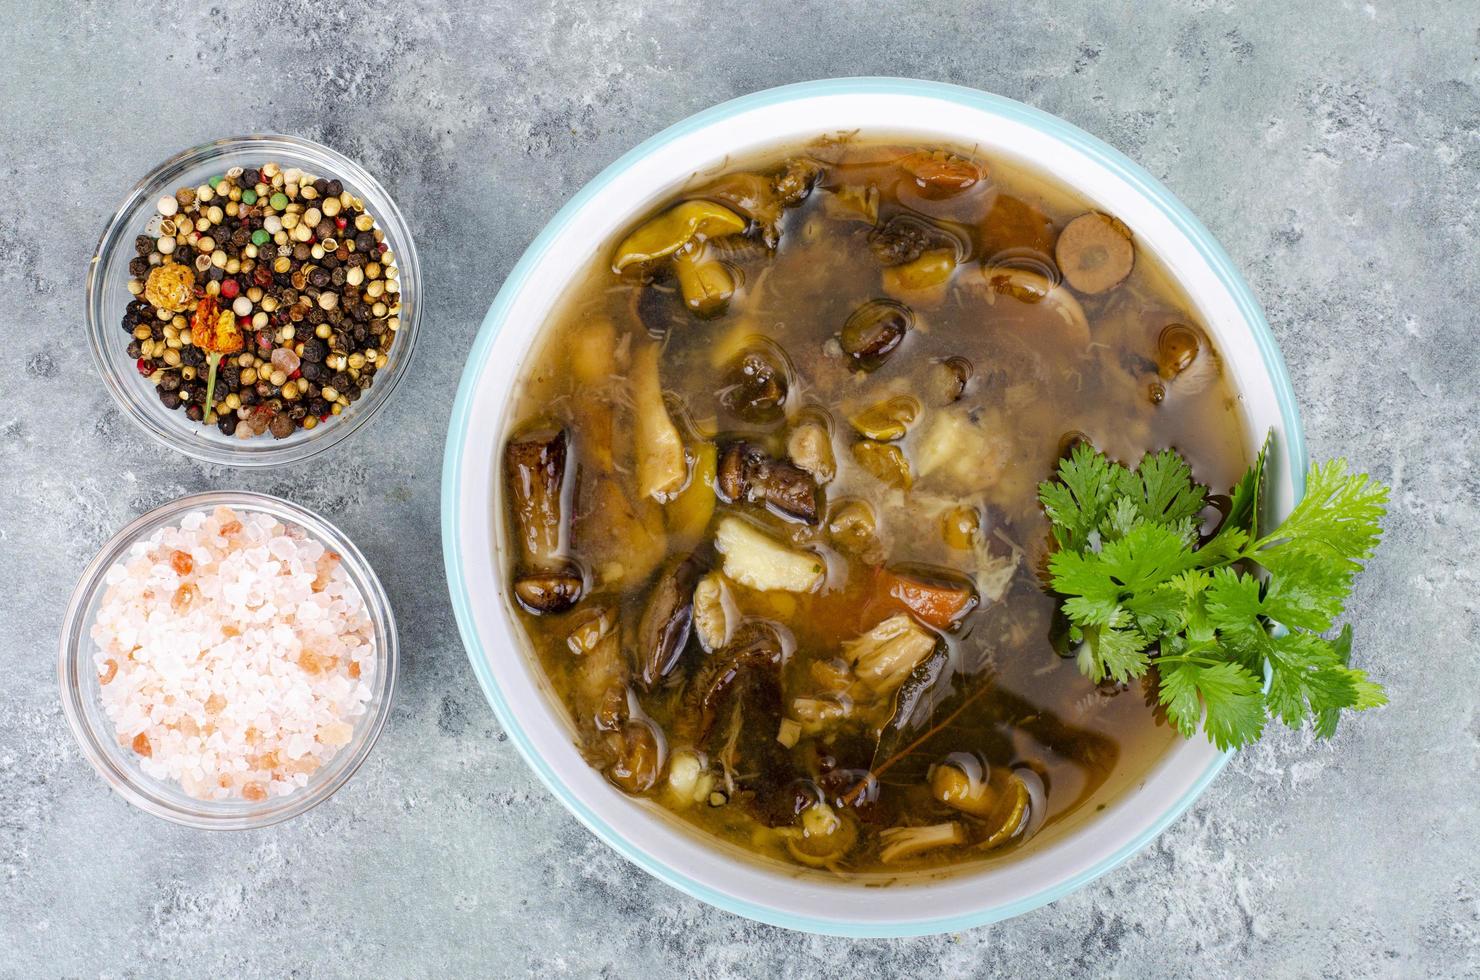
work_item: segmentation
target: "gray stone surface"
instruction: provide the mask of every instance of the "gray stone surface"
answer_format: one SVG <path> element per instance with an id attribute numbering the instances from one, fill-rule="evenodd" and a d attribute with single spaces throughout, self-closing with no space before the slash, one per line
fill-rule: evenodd
<path id="1" fill-rule="evenodd" d="M 971 974 L 1178 976 L 1455 975 L 1480 973 L 1480 713 L 1476 604 L 1480 435 L 1476 309 L 1480 300 L 1480 6 L 1436 0 L 1411 4 L 1248 2 L 875 5 L 861 2 L 555 3 L 548 1 L 349 5 L 328 2 L 55 4 L 5 0 L 0 20 L 0 330 L 10 362 L 0 379 L 0 976 L 668 975 Z M 1360 588 L 1355 618 L 1361 662 L 1388 686 L 1394 704 L 1344 728 L 1329 746 L 1280 729 L 1241 757 L 1170 831 L 1130 863 L 1058 904 L 990 928 L 920 941 L 849 942 L 765 928 L 704 907 L 633 870 L 571 819 L 523 765 L 482 700 L 459 643 L 443 582 L 437 510 L 441 446 L 459 367 L 486 306 L 521 250 L 567 196 L 633 143 L 711 103 L 782 82 L 867 72 L 944 79 L 999 92 L 1059 114 L 1120 147 L 1166 181 L 1221 239 L 1261 296 L 1290 364 L 1315 455 L 1345 454 L 1395 486 L 1388 540 Z M 212 486 L 281 492 L 338 520 L 378 566 L 404 627 L 406 669 L 392 721 L 367 767 L 328 805 L 279 829 L 222 836 L 180 829 L 136 812 L 106 787 L 77 752 L 58 705 L 53 647 L 66 599 L 83 564 L 114 529 L 158 502 Z M 97 235 L 125 188 L 167 154 L 214 136 L 257 129 L 300 133 L 338 147 L 382 177 L 411 219 L 424 258 L 428 310 L 414 375 L 373 427 L 311 466 L 257 475 L 197 465 L 157 447 L 120 415 L 99 384 L 82 342 L 83 273 Z"/>

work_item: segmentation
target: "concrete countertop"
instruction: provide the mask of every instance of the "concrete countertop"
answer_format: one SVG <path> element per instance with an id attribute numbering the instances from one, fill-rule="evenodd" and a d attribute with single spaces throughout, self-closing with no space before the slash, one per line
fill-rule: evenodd
<path id="1" fill-rule="evenodd" d="M 559 3 L 550 0 L 342 5 L 331 2 L 51 4 L 5 0 L 0 48 L 0 335 L 11 358 L 0 391 L 0 976 L 828 975 L 1449 976 L 1480 973 L 1480 620 L 1475 599 L 1480 548 L 1480 6 L 1456 3 L 1094 2 L 882 5 L 857 2 Z M 1389 688 L 1391 706 L 1345 724 L 1330 745 L 1279 728 L 1237 759 L 1183 818 L 1134 860 L 1059 903 L 996 926 L 918 941 L 854 942 L 789 933 L 715 911 L 635 871 L 571 818 L 516 756 L 476 687 L 447 604 L 437 523 L 441 448 L 460 364 L 489 301 L 521 251 L 567 196 L 634 143 L 716 101 L 785 82 L 848 74 L 911 75 L 977 86 L 1055 112 L 1120 148 L 1166 182 L 1219 237 L 1262 299 L 1290 366 L 1315 458 L 1341 454 L 1394 486 L 1387 540 L 1354 600 L 1358 660 Z M 185 830 L 141 814 L 111 792 L 78 752 L 59 708 L 54 647 L 66 600 L 85 561 L 124 522 L 169 498 L 211 487 L 256 488 L 290 497 L 338 521 L 376 565 L 401 618 L 405 670 L 392 720 L 370 762 L 330 804 L 277 829 L 228 835 Z M 296 133 L 336 146 L 381 177 L 412 222 L 426 271 L 426 316 L 413 373 L 372 427 L 309 465 L 257 474 L 199 465 L 155 445 L 122 416 L 98 381 L 82 337 L 83 276 L 98 234 L 127 187 L 168 154 L 216 136 L 263 130 Z"/>

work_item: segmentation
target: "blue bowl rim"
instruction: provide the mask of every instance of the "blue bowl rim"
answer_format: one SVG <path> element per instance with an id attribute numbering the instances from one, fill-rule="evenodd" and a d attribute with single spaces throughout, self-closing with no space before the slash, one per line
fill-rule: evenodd
<path id="1" fill-rule="evenodd" d="M 1128 860 L 1148 844 L 1188 808 L 1231 760 L 1233 751 L 1220 753 L 1196 782 L 1146 830 L 1111 855 L 1081 873 L 1013 903 L 954 916 L 895 924 L 849 921 L 785 913 L 719 892 L 638 850 L 566 790 L 558 776 L 535 751 L 509 709 L 487 664 L 476 630 L 462 565 L 457 495 L 471 406 L 480 375 L 516 294 L 557 236 L 589 199 L 638 160 L 690 132 L 747 111 L 797 99 L 830 95 L 908 95 L 934 98 L 989 112 L 1035 128 L 1082 152 L 1140 191 L 1186 236 L 1231 295 L 1254 338 L 1277 398 L 1285 439 L 1282 447 L 1296 502 L 1302 497 L 1308 457 L 1298 408 L 1285 361 L 1259 303 L 1228 255 L 1207 229 L 1162 183 L 1119 151 L 1061 118 L 1008 98 L 949 83 L 892 77 L 851 77 L 794 83 L 738 97 L 694 114 L 642 142 L 594 177 L 556 213 L 514 266 L 488 310 L 465 363 L 450 420 L 443 462 L 441 512 L 444 561 L 456 622 L 476 677 L 510 740 L 552 793 L 593 833 L 629 861 L 665 883 L 712 906 L 757 921 L 797 931 L 853 938 L 909 937 L 959 931 L 1008 919 L 1060 899 Z"/>

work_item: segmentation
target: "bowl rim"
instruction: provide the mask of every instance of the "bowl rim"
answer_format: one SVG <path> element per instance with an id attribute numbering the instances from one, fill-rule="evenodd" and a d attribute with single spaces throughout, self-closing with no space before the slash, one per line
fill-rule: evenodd
<path id="1" fill-rule="evenodd" d="M 1224 249 L 1200 221 L 1160 181 L 1116 149 L 1061 118 L 1009 98 L 950 83 L 907 78 L 862 76 L 800 82 L 755 92 L 703 109 L 645 140 L 604 169 L 565 203 L 527 248 L 496 294 L 467 356 L 450 419 L 443 460 L 441 515 L 444 562 L 453 610 L 470 664 L 502 727 L 525 760 L 559 801 L 609 847 L 659 880 L 714 907 L 761 922 L 803 932 L 855 938 L 907 937 L 952 932 L 1000 921 L 1056 901 L 1130 859 L 1177 819 L 1220 773 L 1234 754 L 1232 750 L 1217 753 L 1206 769 L 1180 797 L 1130 841 L 1081 872 L 1011 903 L 936 918 L 899 923 L 861 922 L 786 912 L 722 892 L 652 857 L 629 842 L 573 794 L 533 746 L 499 688 L 479 638 L 463 566 L 459 497 L 468 425 L 478 381 L 516 297 L 555 239 L 598 192 L 644 157 L 690 133 L 748 111 L 812 97 L 902 95 L 940 100 L 1013 120 L 1070 146 L 1130 185 L 1187 239 L 1233 300 L 1254 341 L 1273 390 L 1281 421 L 1294 505 L 1303 495 L 1308 457 L 1298 408 L 1285 361 L 1258 301 Z"/>
<path id="2" fill-rule="evenodd" d="M 160 444 L 202 462 L 248 469 L 266 468 L 300 462 L 339 444 L 366 425 L 384 407 L 412 366 L 421 317 L 423 280 L 412 229 L 391 195 L 377 179 L 355 161 L 331 147 L 300 136 L 274 133 L 254 133 L 220 138 L 183 149 L 151 168 L 128 192 L 106 224 L 89 261 L 85 281 L 84 325 L 93 362 L 103 383 L 122 413 Z M 360 192 L 393 247 L 402 284 L 403 310 L 394 346 L 401 351 L 371 389 L 373 401 L 358 412 L 354 409 L 297 439 L 269 443 L 254 453 L 243 452 L 243 447 L 209 438 L 192 438 L 184 425 L 159 425 L 136 408 L 124 387 L 132 379 L 103 340 L 114 333 L 103 316 L 109 264 L 126 259 L 130 225 L 161 190 L 156 183 L 177 180 L 181 174 L 222 154 L 256 150 L 264 153 L 285 152 L 311 160 L 321 156 L 326 163 L 308 163 L 303 166 L 333 168 L 334 175 Z M 191 430 L 204 427 L 202 423 L 190 423 Z"/>
<path id="3" fill-rule="evenodd" d="M 347 535 L 334 524 L 301 504 L 269 494 L 244 490 L 210 491 L 176 497 L 138 516 L 108 538 L 86 564 L 69 599 L 58 642 L 58 679 L 63 710 L 77 745 L 99 775 L 127 801 L 147 813 L 184 826 L 208 830 L 248 830 L 271 826 L 307 812 L 335 795 L 365 763 L 390 718 L 399 671 L 399 648 L 396 621 L 390 600 L 372 566 Z M 77 678 L 91 661 L 91 642 L 85 617 L 112 564 L 145 533 L 174 521 L 188 512 L 222 505 L 240 507 L 292 522 L 340 554 L 365 602 L 380 646 L 380 673 L 374 691 L 377 701 L 347 746 L 345 759 L 327 780 L 286 796 L 266 799 L 261 805 L 220 812 L 180 807 L 141 789 L 131 772 L 117 764 L 100 744 L 101 738 L 81 704 L 83 684 Z"/>

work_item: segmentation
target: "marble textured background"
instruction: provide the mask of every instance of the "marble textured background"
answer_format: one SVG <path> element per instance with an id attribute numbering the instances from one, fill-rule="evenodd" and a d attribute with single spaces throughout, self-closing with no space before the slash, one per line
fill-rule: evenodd
<path id="1" fill-rule="evenodd" d="M 533 2 L 45 4 L 4 0 L 0 21 L 0 333 L 8 359 L 0 385 L 0 976 L 673 975 L 800 977 L 844 970 L 862 975 L 1435 976 L 1480 973 L 1480 654 L 1475 568 L 1480 556 L 1480 333 L 1480 8 L 1471 3 L 1091 2 L 882 5 L 854 0 L 588 4 Z M 1053 906 L 987 929 L 911 942 L 852 942 L 787 933 L 710 910 L 631 869 L 568 816 L 517 758 L 476 688 L 447 605 L 436 511 L 442 439 L 460 365 L 485 308 L 521 250 L 567 196 L 633 143 L 711 103 L 779 83 L 844 74 L 902 74 L 975 85 L 1057 113 L 1124 150 L 1165 181 L 1220 238 L 1261 297 L 1290 364 L 1315 456 L 1344 453 L 1394 486 L 1388 538 L 1357 596 L 1358 658 L 1389 687 L 1393 706 L 1348 725 L 1329 746 L 1280 729 L 1238 759 L 1183 819 L 1128 865 Z M 368 766 L 328 805 L 279 829 L 227 836 L 192 832 L 143 816 L 110 792 L 77 752 L 58 705 L 53 647 L 66 599 L 83 564 L 110 533 L 141 511 L 180 494 L 223 485 L 282 493 L 339 521 L 377 566 L 403 622 L 406 670 L 390 725 Z M 373 427 L 308 467 L 255 475 L 197 465 L 155 446 L 116 411 L 82 345 L 83 273 L 100 229 L 125 189 L 166 154 L 212 137 L 257 129 L 298 133 L 339 147 L 382 178 L 411 219 L 426 268 L 427 314 L 413 375 Z"/>

